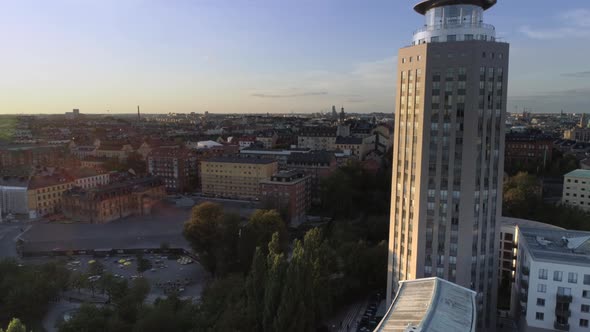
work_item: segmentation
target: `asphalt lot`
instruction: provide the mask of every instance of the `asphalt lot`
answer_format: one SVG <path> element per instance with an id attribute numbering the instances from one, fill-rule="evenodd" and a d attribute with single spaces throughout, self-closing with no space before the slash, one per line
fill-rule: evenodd
<path id="1" fill-rule="evenodd" d="M 180 296 L 194 299 L 199 297 L 205 282 L 209 276 L 199 263 L 195 262 L 183 265 L 173 259 L 169 259 L 165 256 L 145 254 L 144 258 L 149 260 L 152 265 L 152 269 L 145 271 L 142 276 L 150 282 L 151 288 L 150 295 L 148 301 L 166 295 L 166 289 L 171 290 L 175 284 Z M 138 276 L 136 257 L 132 255 L 117 256 L 98 258 L 87 256 L 78 256 L 70 258 L 59 258 L 45 257 L 27 258 L 23 259 L 23 263 L 28 264 L 40 264 L 52 261 L 58 259 L 68 260 L 67 265 L 68 269 L 73 272 L 87 272 L 90 265 L 99 262 L 104 265 L 105 271 L 117 277 L 131 281 Z M 129 263 L 122 263 L 122 259 L 128 262 Z"/>
<path id="2" fill-rule="evenodd" d="M 154 208 L 152 216 L 135 216 L 126 218 L 106 224 L 71 223 L 67 224 L 53 223 L 35 223 L 26 233 L 21 236 L 24 241 L 24 250 L 29 251 L 44 251 L 78 249 L 141 248 L 159 248 L 162 243 L 167 243 L 172 247 L 189 249 L 189 245 L 181 234 L 185 221 L 189 219 L 192 207 L 177 207 L 171 204 L 162 204 Z M 237 213 L 246 219 L 254 210 L 254 204 L 247 202 L 194 198 L 197 204 L 204 201 L 214 201 L 223 205 L 227 212 Z"/>
<path id="3" fill-rule="evenodd" d="M 4 258 L 15 257 L 17 256 L 15 244 L 15 240 L 22 232 L 28 228 L 28 224 L 24 223 L 20 223 L 10 224 L 4 223 L 0 225 L 0 259 Z"/>

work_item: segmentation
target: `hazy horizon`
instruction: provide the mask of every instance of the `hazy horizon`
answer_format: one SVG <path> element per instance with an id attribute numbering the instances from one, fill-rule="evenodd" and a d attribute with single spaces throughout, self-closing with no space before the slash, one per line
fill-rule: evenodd
<path id="1" fill-rule="evenodd" d="M 57 0 L 52 2 L 24 0 L 0 2 L 0 9 L 6 16 L 0 23 L 0 35 L 4 43 L 0 63 L 3 74 L 0 78 L 0 114 L 61 114 L 77 108 L 84 114 L 135 113 L 138 104 L 143 114 L 190 113 L 311 113 L 329 110 L 333 104 L 354 113 L 394 113 L 396 58 L 398 49 L 410 44 L 413 31 L 423 25 L 423 18 L 412 10 L 415 0 L 391 1 L 373 1 L 370 6 L 351 0 L 278 2 L 237 0 L 167 1 L 132 0 L 120 2 L 112 0 L 94 1 Z M 589 111 L 590 69 L 586 56 L 590 50 L 590 7 L 585 0 L 543 3 L 532 0 L 513 1 L 499 0 L 497 5 L 486 13 L 485 21 L 496 26 L 498 37 L 511 44 L 511 59 L 508 112 L 526 108 L 535 113 L 583 113 Z"/>

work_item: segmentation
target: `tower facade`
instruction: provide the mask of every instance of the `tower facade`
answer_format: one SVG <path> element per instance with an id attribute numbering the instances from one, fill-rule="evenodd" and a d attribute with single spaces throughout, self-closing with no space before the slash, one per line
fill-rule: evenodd
<path id="1" fill-rule="evenodd" d="M 509 45 L 495 40 L 495 27 L 483 23 L 483 12 L 495 4 L 496 0 L 427 0 L 419 3 L 414 9 L 426 17 L 426 25 L 415 32 L 411 46 L 399 50 L 398 63 L 392 194 L 389 246 L 388 285 L 388 304 L 400 281 L 429 277 L 440 277 L 477 292 L 478 324 L 479 329 L 495 330 L 498 255 L 497 240 L 500 224 L 496 221 L 501 214 L 504 144 L 509 49 Z"/>

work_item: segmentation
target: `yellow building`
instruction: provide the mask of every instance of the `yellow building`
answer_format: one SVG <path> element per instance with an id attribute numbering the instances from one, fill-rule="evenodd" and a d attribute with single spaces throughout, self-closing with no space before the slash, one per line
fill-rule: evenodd
<path id="1" fill-rule="evenodd" d="M 75 181 L 70 177 L 59 174 L 55 174 L 50 176 L 36 176 L 31 179 L 27 193 L 28 201 L 29 217 L 33 219 L 46 215 L 59 212 L 61 209 L 61 204 L 63 193 L 67 190 L 75 186 Z"/>
<path id="2" fill-rule="evenodd" d="M 201 162 L 200 174 L 201 172 L 202 190 L 203 194 L 211 196 L 244 199 L 258 199 L 260 194 L 260 181 L 265 180 L 269 180 L 273 174 L 277 172 L 278 168 L 278 164 L 275 160 L 252 158 L 218 157 Z"/>

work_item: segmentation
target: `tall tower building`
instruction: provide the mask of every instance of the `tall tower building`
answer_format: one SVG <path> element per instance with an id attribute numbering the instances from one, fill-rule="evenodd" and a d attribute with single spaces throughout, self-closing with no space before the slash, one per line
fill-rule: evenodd
<path id="1" fill-rule="evenodd" d="M 494 27 L 483 22 L 484 12 L 496 4 L 496 0 L 425 0 L 414 6 L 415 11 L 426 17 L 425 25 L 414 32 L 413 44 L 399 50 L 398 64 L 392 194 L 389 247 L 388 284 L 388 304 L 400 281 L 428 277 L 440 277 L 476 291 L 478 308 L 478 329 L 495 330 L 499 224 L 496 219 L 501 216 L 504 144 L 509 48 L 509 44 L 496 40 Z"/>

